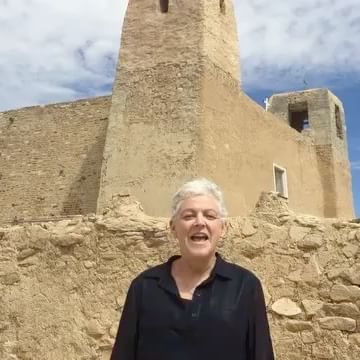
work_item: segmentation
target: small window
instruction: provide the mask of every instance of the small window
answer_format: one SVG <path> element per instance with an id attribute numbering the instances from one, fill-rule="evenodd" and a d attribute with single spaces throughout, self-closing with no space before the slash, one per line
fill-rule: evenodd
<path id="1" fill-rule="evenodd" d="M 160 0 L 160 9 L 162 13 L 168 13 L 169 7 L 169 0 Z"/>
<path id="2" fill-rule="evenodd" d="M 341 139 L 345 138 L 344 137 L 343 128 L 341 118 L 340 110 L 339 106 L 335 104 L 335 112 L 336 130 L 337 136 Z"/>
<path id="3" fill-rule="evenodd" d="M 223 15 L 224 14 L 226 13 L 226 9 L 225 0 L 220 0 L 220 11 Z"/>
<path id="4" fill-rule="evenodd" d="M 289 107 L 289 122 L 290 126 L 299 132 L 301 132 L 306 129 L 309 129 L 310 127 L 308 108 L 308 106 L 306 102 L 302 102 L 304 103 L 290 104 Z"/>
<path id="5" fill-rule="evenodd" d="M 285 169 L 277 165 L 274 165 L 273 168 L 274 179 L 274 183 L 275 191 L 281 196 L 285 198 L 289 198 L 288 197 L 287 174 Z"/>

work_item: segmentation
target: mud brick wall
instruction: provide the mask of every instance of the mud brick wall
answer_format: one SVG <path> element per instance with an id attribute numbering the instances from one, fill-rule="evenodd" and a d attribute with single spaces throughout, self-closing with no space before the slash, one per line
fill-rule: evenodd
<path id="1" fill-rule="evenodd" d="M 49 217 L 53 216 L 75 214 L 83 214 L 95 212 L 98 192 L 103 149 L 110 103 L 110 97 L 101 97 L 68 103 L 19 109 L 0 113 L 0 217 L 2 222 L 45 216 Z"/>

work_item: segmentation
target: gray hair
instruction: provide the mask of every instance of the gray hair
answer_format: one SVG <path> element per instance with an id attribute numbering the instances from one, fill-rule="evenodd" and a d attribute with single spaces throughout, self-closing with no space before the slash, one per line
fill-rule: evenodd
<path id="1" fill-rule="evenodd" d="M 205 178 L 199 178 L 187 182 L 182 185 L 173 196 L 171 206 L 171 217 L 174 218 L 177 214 L 183 201 L 189 197 L 205 195 L 206 196 L 212 196 L 216 202 L 218 206 L 220 213 L 221 218 L 227 217 L 228 213 L 225 205 L 223 193 L 217 185 L 211 181 Z"/>

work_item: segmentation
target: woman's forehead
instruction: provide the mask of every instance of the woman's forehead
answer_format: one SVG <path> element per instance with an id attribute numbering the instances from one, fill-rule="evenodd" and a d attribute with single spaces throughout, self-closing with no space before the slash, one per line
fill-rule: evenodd
<path id="1" fill-rule="evenodd" d="M 217 202 L 213 196 L 209 195 L 198 195 L 196 196 L 191 196 L 184 199 L 180 207 L 180 211 L 193 210 L 211 210 L 216 211 L 216 212 L 220 210 Z"/>

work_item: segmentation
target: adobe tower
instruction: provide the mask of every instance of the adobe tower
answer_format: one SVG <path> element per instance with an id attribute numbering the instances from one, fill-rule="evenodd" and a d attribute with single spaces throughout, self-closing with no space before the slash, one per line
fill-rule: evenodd
<path id="1" fill-rule="evenodd" d="M 228 174 L 220 174 L 211 162 L 216 160 L 216 150 L 212 145 L 212 139 L 219 140 L 219 126 L 224 113 L 223 106 L 231 106 L 231 98 L 237 99 L 240 86 L 238 41 L 232 0 L 206 0 L 186 1 L 164 0 L 130 0 L 124 22 L 120 53 L 114 86 L 102 167 L 97 212 L 101 212 L 114 194 L 134 194 L 144 206 L 146 212 L 152 215 L 167 215 L 170 195 L 183 181 L 195 176 L 209 176 L 216 181 Z"/>
<path id="2" fill-rule="evenodd" d="M 276 94 L 270 98 L 269 111 L 276 115 L 287 124 L 299 132 L 305 135 L 311 136 L 314 145 L 316 156 L 316 161 L 320 175 L 321 185 L 318 190 L 323 198 L 323 216 L 328 217 L 352 216 L 353 207 L 352 184 L 350 166 L 349 162 L 344 108 L 342 102 L 331 92 L 327 89 L 311 89 L 309 90 L 288 93 Z M 304 183 L 310 180 L 304 179 Z"/>

